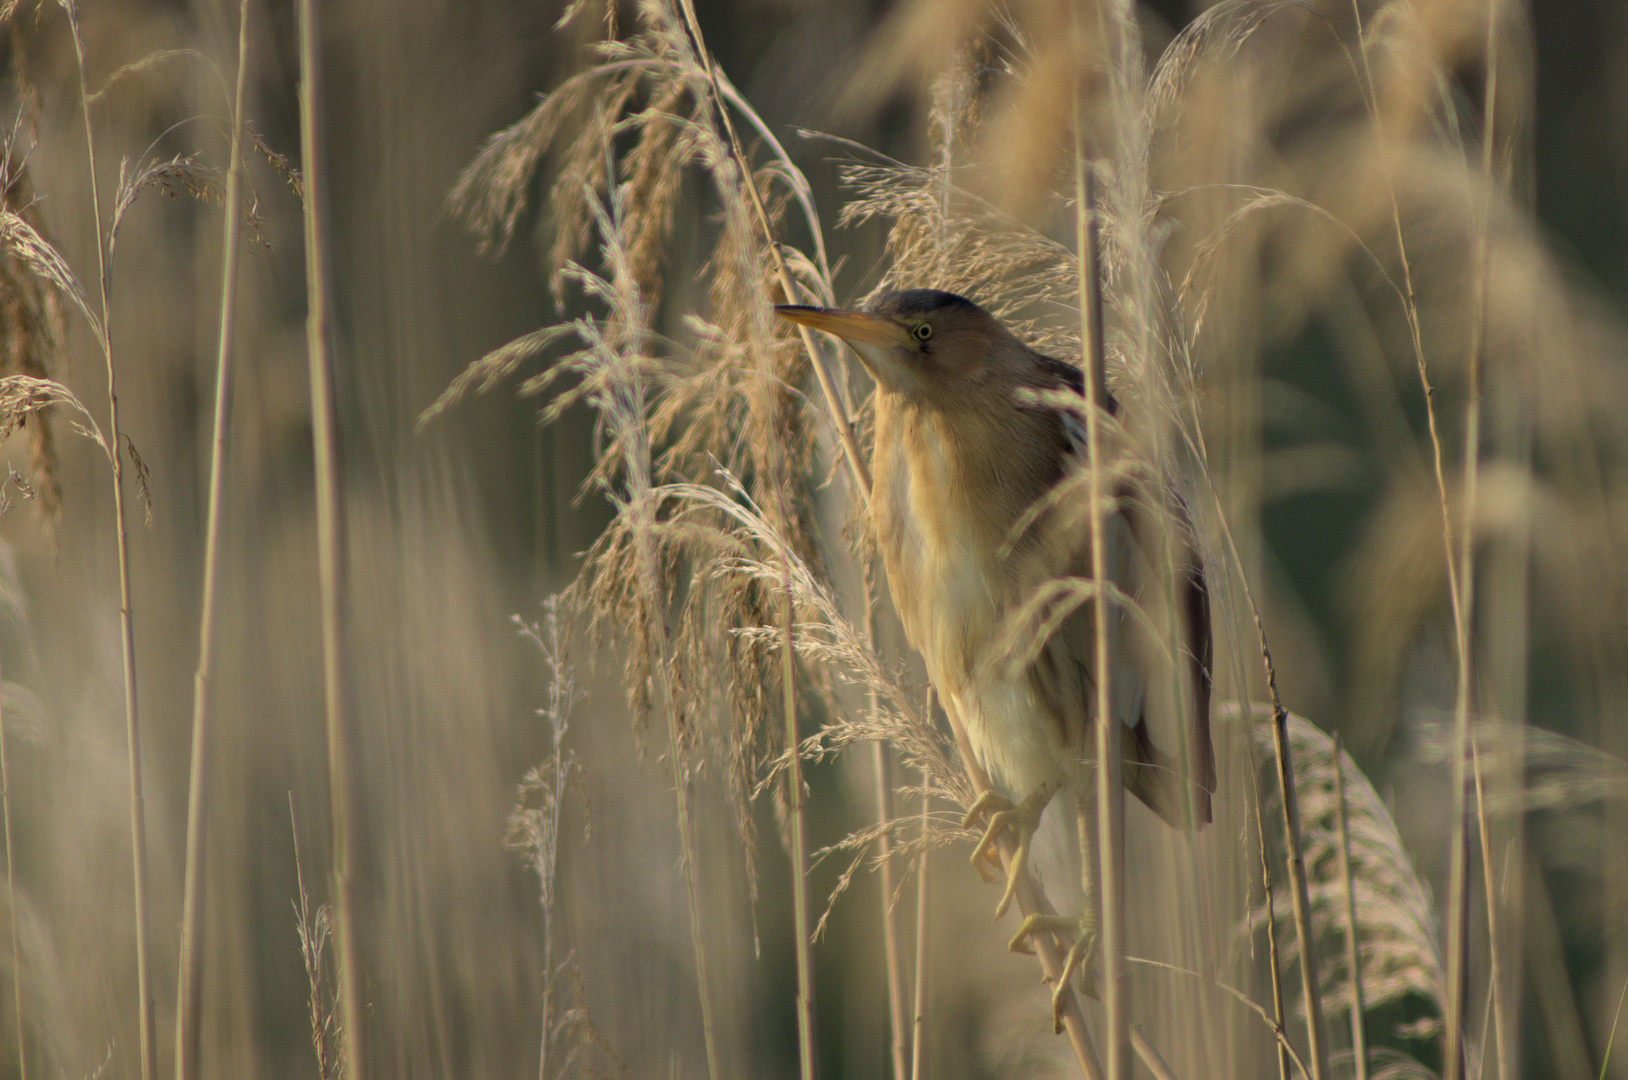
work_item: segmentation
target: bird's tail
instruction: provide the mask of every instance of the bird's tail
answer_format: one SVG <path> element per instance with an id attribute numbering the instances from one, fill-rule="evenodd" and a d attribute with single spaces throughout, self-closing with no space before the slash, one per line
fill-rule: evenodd
<path id="1" fill-rule="evenodd" d="M 1153 745 L 1145 717 L 1133 727 L 1122 725 L 1123 739 L 1124 783 L 1127 790 L 1152 810 L 1173 828 L 1181 828 L 1185 815 L 1183 792 L 1192 791 L 1195 819 L 1198 824 L 1208 823 L 1212 820 L 1211 795 L 1204 785 L 1187 783 L 1176 761 Z"/>

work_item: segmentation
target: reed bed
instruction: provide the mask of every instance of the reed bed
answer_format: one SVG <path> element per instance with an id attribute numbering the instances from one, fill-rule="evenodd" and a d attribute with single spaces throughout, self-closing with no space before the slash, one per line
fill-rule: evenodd
<path id="1" fill-rule="evenodd" d="M 1228 0 L 1180 14 L 1129 2 L 839 4 L 822 14 L 662 0 L 544 6 L 424 0 L 410 21 L 380 3 L 162 6 L 4 5 L 13 90 L 0 205 L 0 804 L 7 836 L 0 1076 L 703 1076 L 799 1075 L 1359 1078 L 1628 1075 L 1614 1038 L 1628 967 L 1628 754 L 1624 548 L 1623 299 L 1579 270 L 1533 205 L 1545 41 L 1515 4 Z M 1022 402 L 1074 414 L 1092 451 L 1033 512 L 1065 516 L 1093 553 L 1093 577 L 1048 582 L 1010 617 L 981 671 L 1021 668 L 1076 610 L 1102 624 L 1121 611 L 1146 645 L 1153 738 L 1179 762 L 1199 761 L 1183 720 L 1202 697 L 1183 673 L 1182 553 L 1203 556 L 1213 638 L 1214 820 L 1169 829 L 1127 804 L 1105 728 L 1092 796 L 1100 898 L 1083 894 L 1072 808 L 1049 810 L 1015 897 L 1020 916 L 1102 907 L 1096 958 L 1059 986 L 1069 940 L 1034 934 L 1035 960 L 1010 954 L 961 817 L 992 786 L 895 619 L 869 519 L 873 386 L 837 342 L 775 322 L 776 303 L 848 306 L 908 286 L 966 294 L 1045 354 L 1082 368 L 1089 393 Z M 1149 581 L 1134 597 L 1103 586 L 1107 518 L 1122 512 L 1153 523 Z"/>

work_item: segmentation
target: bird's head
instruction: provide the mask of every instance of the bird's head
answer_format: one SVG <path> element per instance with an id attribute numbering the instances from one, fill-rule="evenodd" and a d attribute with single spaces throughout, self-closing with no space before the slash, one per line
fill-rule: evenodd
<path id="1" fill-rule="evenodd" d="M 988 369 L 997 344 L 1012 337 L 996 319 L 972 301 L 955 294 L 937 290 L 917 289 L 884 293 L 866 311 L 804 306 L 779 306 L 774 310 L 783 318 L 831 334 L 849 342 L 875 380 L 887 390 L 915 398 L 956 391 Z"/>

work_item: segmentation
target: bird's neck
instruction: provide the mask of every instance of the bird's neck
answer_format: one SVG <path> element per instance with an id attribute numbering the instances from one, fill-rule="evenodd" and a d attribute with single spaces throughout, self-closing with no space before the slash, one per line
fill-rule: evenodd
<path id="1" fill-rule="evenodd" d="M 1008 392 L 973 395 L 958 403 L 920 401 L 879 390 L 876 402 L 876 448 L 872 466 L 877 489 L 874 507 L 879 538 L 886 545 L 890 537 L 934 544 L 936 540 L 959 550 L 993 554 L 1006 546 L 1012 526 L 1059 479 L 1059 446 L 1055 419 L 1045 414 L 1016 407 Z"/>

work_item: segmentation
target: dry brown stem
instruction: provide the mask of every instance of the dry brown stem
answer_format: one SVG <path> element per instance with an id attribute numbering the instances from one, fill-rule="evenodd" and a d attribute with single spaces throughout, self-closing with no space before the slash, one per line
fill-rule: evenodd
<path id="1" fill-rule="evenodd" d="M 237 301 L 244 98 L 247 82 L 248 0 L 241 0 L 239 11 L 238 62 L 223 216 L 222 276 L 212 446 L 205 545 L 197 669 L 195 679 L 176 1019 L 176 1080 L 188 1080 L 198 1075 L 203 993 L 203 963 L 202 946 L 206 824 L 209 790 L 215 644 L 227 457 L 230 440 L 235 317 Z"/>
<path id="2" fill-rule="evenodd" d="M 326 149 L 320 121 L 323 87 L 319 62 L 319 38 L 312 0 L 299 0 L 297 11 L 301 76 L 300 121 L 307 311 L 307 341 L 316 494 L 320 605 L 331 832 L 330 894 L 334 907 L 339 983 L 339 1010 L 346 1080 L 368 1080 L 358 916 L 352 878 L 356 826 L 352 734 L 348 709 L 345 603 L 346 589 L 346 522 L 342 468 L 338 443 L 338 408 L 335 394 L 331 331 L 332 289 L 328 246 Z"/>

